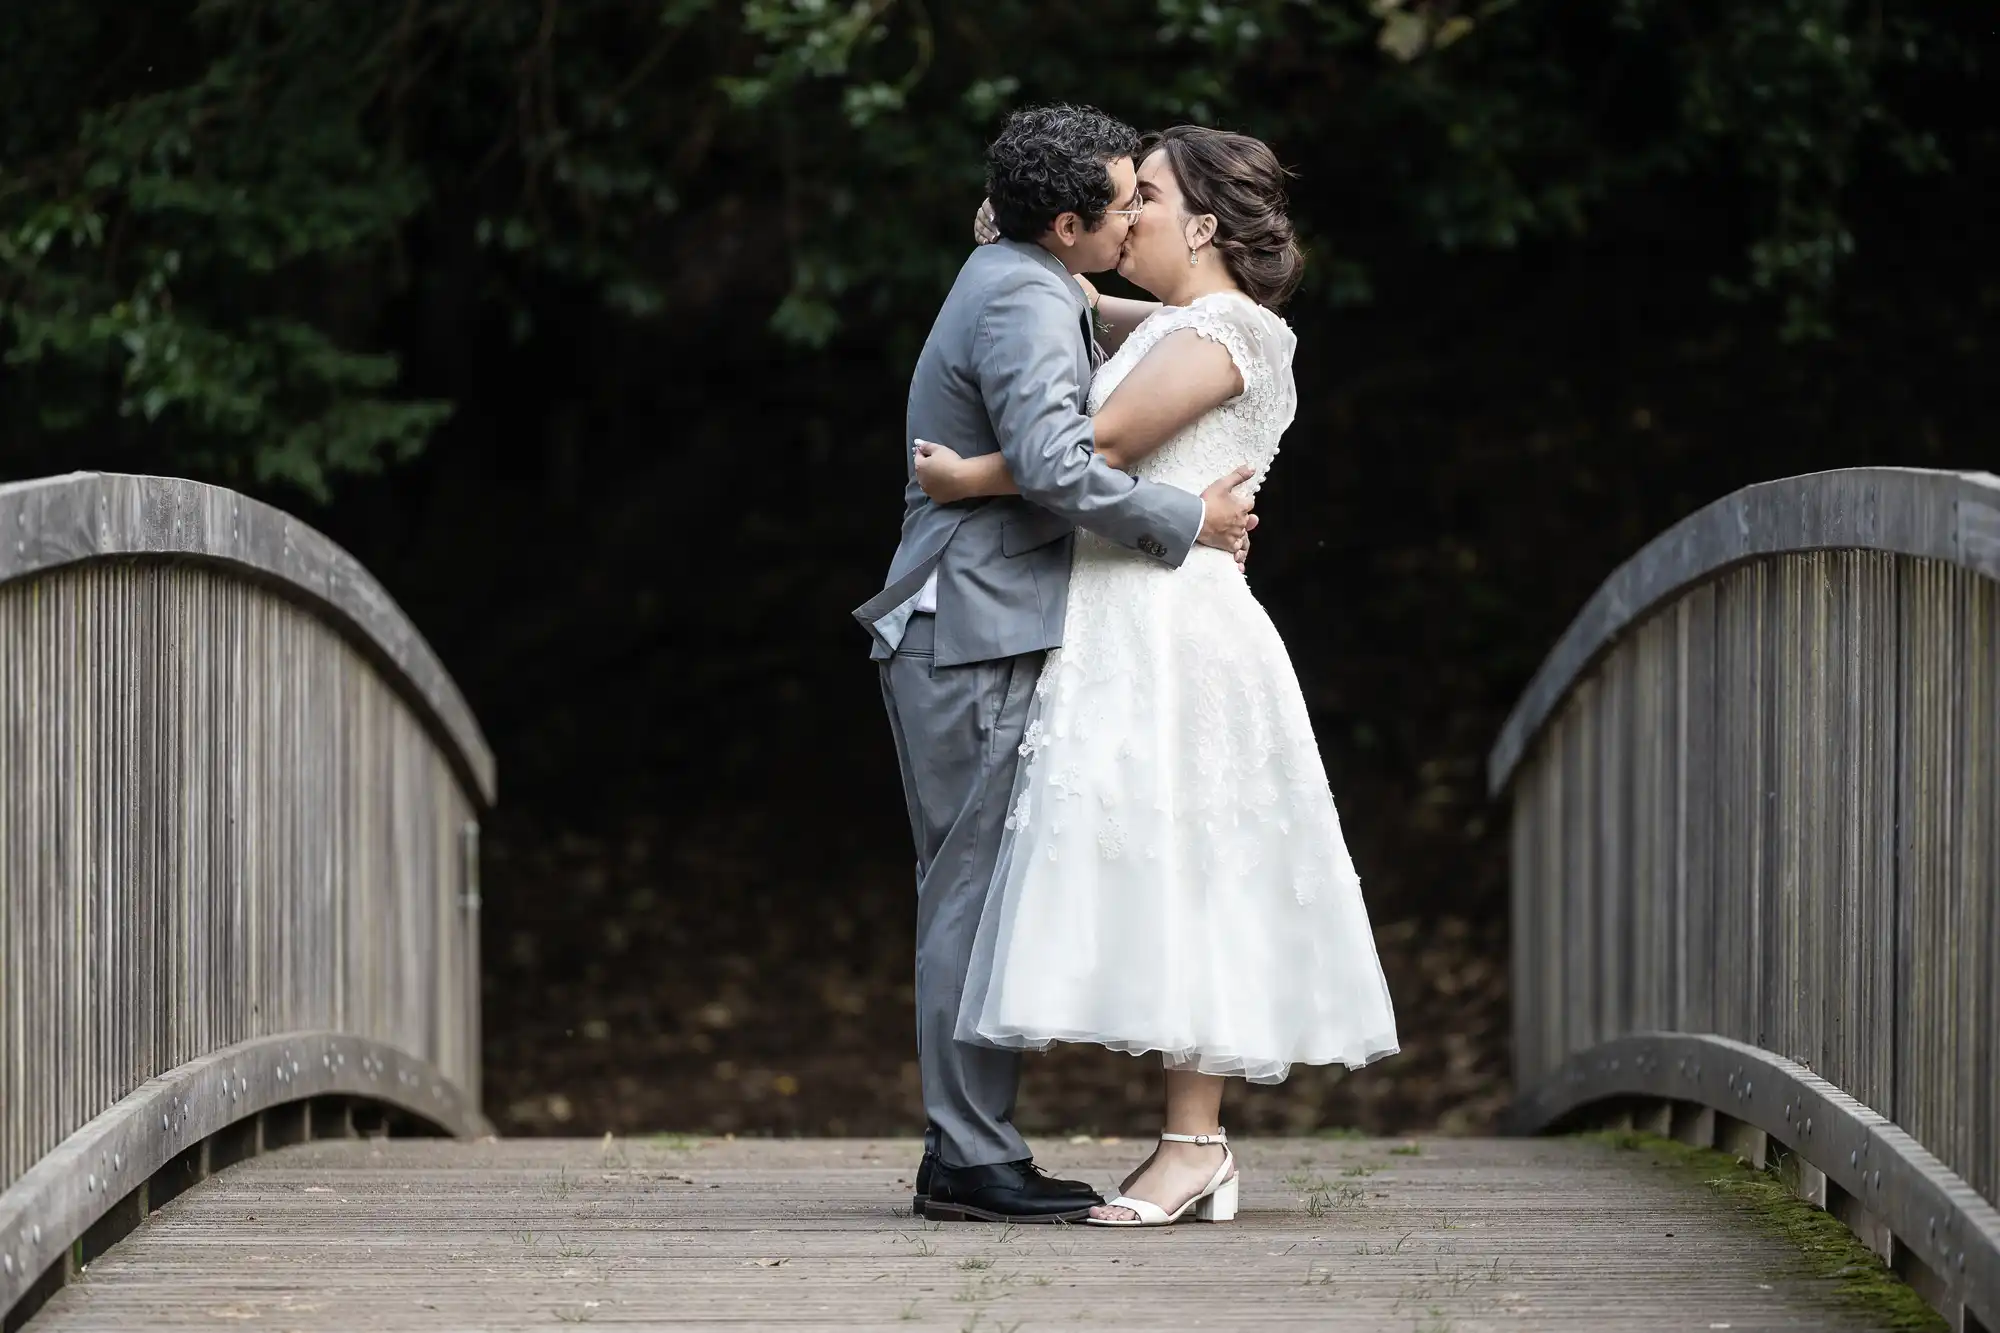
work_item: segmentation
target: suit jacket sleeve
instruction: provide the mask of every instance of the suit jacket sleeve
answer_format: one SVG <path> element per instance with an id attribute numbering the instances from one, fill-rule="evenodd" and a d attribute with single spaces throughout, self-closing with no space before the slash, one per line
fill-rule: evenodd
<path id="1" fill-rule="evenodd" d="M 1199 534 L 1204 510 L 1199 497 L 1178 488 L 1140 480 L 1109 465 L 1094 450 L 1094 426 L 1086 411 L 1086 386 L 1078 380 L 1077 344 L 1083 336 L 1078 307 L 1054 282 L 1027 281 L 991 299 L 981 317 L 973 344 L 976 377 L 1001 451 L 1024 498 L 1114 542 L 1176 567 L 1184 561 Z"/>

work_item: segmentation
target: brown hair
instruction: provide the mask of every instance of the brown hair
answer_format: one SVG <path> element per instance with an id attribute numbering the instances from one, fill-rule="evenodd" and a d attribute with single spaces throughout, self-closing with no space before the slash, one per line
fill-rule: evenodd
<path id="1" fill-rule="evenodd" d="M 1276 310 L 1295 291 L 1301 277 L 1305 259 L 1286 211 L 1285 180 L 1291 176 L 1264 142 L 1249 136 L 1192 125 L 1181 125 L 1147 136 L 1140 148 L 1141 163 L 1156 151 L 1165 151 L 1190 215 L 1213 214 L 1218 221 L 1213 246 L 1244 293 L 1261 304 Z"/>

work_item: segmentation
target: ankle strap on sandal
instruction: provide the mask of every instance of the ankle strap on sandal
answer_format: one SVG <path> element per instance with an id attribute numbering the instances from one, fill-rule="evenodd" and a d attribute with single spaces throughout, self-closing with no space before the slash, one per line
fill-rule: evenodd
<path id="1" fill-rule="evenodd" d="M 1225 1130 L 1220 1129 L 1212 1134 L 1187 1135 L 1163 1132 L 1158 1136 L 1162 1141 L 1193 1144 L 1204 1146 L 1213 1145 L 1226 1145 L 1228 1141 Z"/>

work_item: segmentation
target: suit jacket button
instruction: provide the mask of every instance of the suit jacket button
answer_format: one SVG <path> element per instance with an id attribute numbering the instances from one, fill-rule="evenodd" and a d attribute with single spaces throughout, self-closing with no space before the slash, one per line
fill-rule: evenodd
<path id="1" fill-rule="evenodd" d="M 1138 549 L 1147 556 L 1157 559 L 1164 558 L 1166 553 L 1164 545 L 1154 537 L 1147 535 L 1140 538 L 1137 543 Z"/>

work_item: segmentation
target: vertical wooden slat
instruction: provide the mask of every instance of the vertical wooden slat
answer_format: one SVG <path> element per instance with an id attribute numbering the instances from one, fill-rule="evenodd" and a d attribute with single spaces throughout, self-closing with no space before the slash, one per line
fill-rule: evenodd
<path id="1" fill-rule="evenodd" d="M 1563 1050 L 1584 1049 L 1600 1040 L 1597 1024 L 1598 931 L 1596 913 L 1596 856 L 1598 845 L 1595 811 L 1599 796 L 1595 736 L 1601 721 L 1601 690 L 1594 680 L 1579 685 L 1576 711 L 1565 719 L 1557 734 L 1563 762 L 1561 827 L 1563 860 L 1559 900 L 1566 913 L 1561 935 L 1562 963 L 1559 974 L 1563 988 Z"/>
<path id="2" fill-rule="evenodd" d="M 1672 854 L 1675 845 L 1673 759 L 1679 732 L 1676 680 L 1683 618 L 1677 613 L 1659 617 L 1638 629 L 1633 664 L 1633 694 L 1627 738 L 1631 769 L 1629 788 L 1630 899 L 1627 944 L 1631 1000 L 1625 1023 L 1640 1030 L 1668 1028 L 1672 1021 L 1672 975 L 1677 963 L 1677 941 L 1671 917 L 1675 899 Z"/>
<path id="3" fill-rule="evenodd" d="M 1630 974 L 1628 935 L 1631 857 L 1628 838 L 1631 767 L 1629 740 L 1632 724 L 1632 653 L 1613 655 L 1600 674 L 1593 747 L 1591 796 L 1595 838 L 1588 886 L 1596 930 L 1593 945 L 1591 1024 L 1599 1039 L 1627 1029 L 1626 987 Z"/>
<path id="4" fill-rule="evenodd" d="M 1857 1047 L 1866 1053 L 1866 1071 L 1855 1076 L 1855 1095 L 1884 1114 L 1894 1118 L 1898 989 L 1898 917 L 1897 850 L 1899 731 L 1903 702 L 1900 677 L 1901 577 L 1898 562 L 1893 557 L 1871 555 L 1869 585 L 1874 619 L 1863 646 L 1868 682 L 1858 704 L 1866 735 L 1861 774 L 1856 780 L 1858 812 L 1856 840 L 1862 898 L 1855 915 L 1868 970 L 1865 1008 L 1857 1017 Z"/>
<path id="5" fill-rule="evenodd" d="M 1533 794 L 1515 805 L 1510 819 L 1510 850 L 1512 883 L 1530 888 L 1513 895 L 1510 941 L 1517 998 L 1513 1006 L 1514 1059 L 1522 1077 L 1538 1077 L 1548 1072 L 1560 1057 L 1560 1036 L 1549 1027 L 1560 1012 L 1560 953 L 1549 923 L 1562 917 L 1549 907 L 1560 891 L 1560 867 L 1550 853 L 1561 843 L 1546 821 L 1561 809 L 1559 796 L 1560 764 L 1539 763 L 1524 777 Z M 476 934 L 469 934 L 469 942 L 476 944 Z"/>
<path id="6" fill-rule="evenodd" d="M 1724 579 L 1719 590 L 1720 630 L 1717 648 L 1717 768 L 1713 776 L 1716 799 L 1716 867 L 1714 882 L 1716 994 L 1715 1019 L 1720 1034 L 1755 1043 L 1761 1033 L 1765 967 L 1761 956 L 1766 824 L 1765 746 L 1769 705 L 1767 656 L 1762 639 L 1768 584 L 1765 569 L 1754 565 Z"/>
<path id="7" fill-rule="evenodd" d="M 1989 1095 L 2000 1081 L 2000 905 L 1993 900 L 2000 889 L 2000 583 L 1983 582 L 1978 589 L 1978 630 L 1969 663 L 1969 677 L 1981 700 L 1981 721 L 1968 728 L 1968 745 L 1981 756 L 1979 796 L 1967 804 L 1978 834 L 1972 874 L 1976 891 L 1984 892 L 1987 908 L 1984 944 L 1974 941 L 1974 987 L 1984 1008 L 1974 1028 L 1983 1035 L 1971 1081 L 1976 1088 L 1990 1090 L 1980 1105 L 1981 1116 L 1973 1134 L 1980 1154 L 1966 1169 L 1973 1186 L 1989 1199 L 2000 1198 L 2000 1096 Z"/>
<path id="8" fill-rule="evenodd" d="M 1784 561 L 1770 571 L 1770 625 L 1787 627 L 1789 632 L 1757 635 L 1769 663 L 1767 702 L 1759 711 L 1769 748 L 1762 786 L 1766 822 L 1760 958 L 1766 987 L 1758 1005 L 1757 1042 L 1788 1056 L 1798 1049 L 1800 1036 L 1797 998 L 1801 955 L 1809 927 L 1802 881 L 1808 870 L 1803 853 L 1813 835 L 1803 827 L 1811 812 L 1804 795 L 1816 783 L 1816 775 L 1808 774 L 1811 682 L 1806 674 L 1811 657 L 1803 642 L 1808 591 L 1813 580 L 1811 557 Z"/>
<path id="9" fill-rule="evenodd" d="M 1989 779 L 1993 757 L 1978 741 L 1991 733 L 1995 691 L 1987 590 L 1983 581 L 1961 569 L 1949 571 L 1944 616 L 1954 628 L 1954 649 L 1947 662 L 1951 759 L 1944 869 L 1949 902 L 1946 927 L 1951 963 L 1946 988 L 1937 998 L 1955 1014 L 1951 1044 L 1937 1073 L 1939 1088 L 1949 1090 L 1950 1158 L 1968 1163 L 1967 1174 L 1977 1181 L 1985 1176 L 1982 1103 L 1993 1098 L 1992 1081 L 1982 1075 L 1993 1016 L 1988 1008 L 1985 974 L 1992 961 L 1975 946 L 1989 937 L 1999 885 L 1985 875 L 1985 848 L 1994 820 L 1996 793 Z"/>
<path id="10" fill-rule="evenodd" d="M 1676 777 L 1682 821 L 1678 829 L 1679 945 L 1683 959 L 1677 994 L 1678 1029 L 1699 1032 L 1719 1031 L 1717 1015 L 1717 837 L 1720 791 L 1714 775 L 1718 759 L 1718 673 L 1719 601 L 1716 588 L 1712 584 L 1691 591 L 1681 603 L 1685 615 L 1684 660 L 1680 690 L 1680 707 L 1684 721 Z"/>
<path id="11" fill-rule="evenodd" d="M 1938 841 L 1943 829 L 1939 816 L 1943 681 L 1939 674 L 1942 570 L 1925 564 L 1908 570 L 1901 640 L 1903 705 L 1898 782 L 1901 796 L 1898 879 L 1900 997 L 1897 1120 L 1928 1146 L 1943 1128 L 1933 1080 L 1950 1015 L 1939 1014 L 1933 996 L 1944 941 L 1939 909 Z"/>

